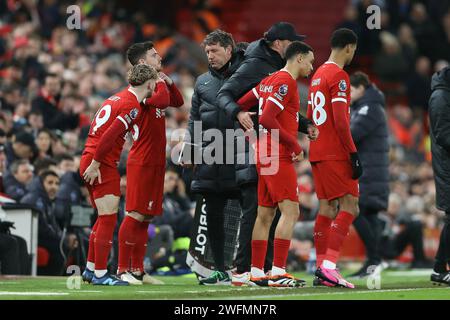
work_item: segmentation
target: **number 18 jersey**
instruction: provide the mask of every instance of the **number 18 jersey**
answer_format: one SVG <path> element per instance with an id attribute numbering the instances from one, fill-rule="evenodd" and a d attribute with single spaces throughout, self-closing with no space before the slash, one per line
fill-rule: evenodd
<path id="1" fill-rule="evenodd" d="M 320 133 L 316 141 L 310 141 L 310 150 L 309 161 L 314 162 L 328 160 L 349 160 L 349 152 L 345 150 L 344 146 L 337 132 L 333 112 L 333 102 L 343 102 L 335 105 L 335 107 L 346 108 L 347 115 L 347 125 L 350 126 L 350 82 L 348 74 L 333 62 L 328 61 L 318 68 L 311 81 L 309 92 L 309 97 L 307 115 L 308 119 L 312 120 L 318 128 Z"/>
<path id="2" fill-rule="evenodd" d="M 108 98 L 103 104 L 101 108 L 97 111 L 91 124 L 85 147 L 84 153 L 89 153 L 94 154 L 98 144 L 102 136 L 108 129 L 116 119 L 122 122 L 124 126 L 125 133 L 131 130 L 132 127 L 141 116 L 141 107 L 135 94 L 128 88 L 127 88 Z M 125 134 L 116 139 L 113 149 L 109 152 L 104 161 L 103 164 L 113 167 L 117 167 L 125 140 Z"/>

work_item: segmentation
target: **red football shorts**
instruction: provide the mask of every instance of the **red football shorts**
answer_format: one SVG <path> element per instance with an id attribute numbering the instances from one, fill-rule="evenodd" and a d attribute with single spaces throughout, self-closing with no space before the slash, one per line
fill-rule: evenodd
<path id="1" fill-rule="evenodd" d="M 350 161 L 342 160 L 344 161 L 333 161 L 320 161 L 311 163 L 313 176 L 316 192 L 318 199 L 326 199 L 329 201 L 336 199 L 345 195 L 350 194 L 356 197 L 359 197 L 359 189 L 358 180 L 352 180 L 352 169 Z"/>
<path id="2" fill-rule="evenodd" d="M 257 165 L 258 175 L 258 205 L 273 208 L 277 206 L 280 201 L 287 200 L 298 202 L 298 191 L 297 176 L 295 168 L 292 162 L 288 161 L 279 161 L 279 166 L 277 171 L 271 174 L 265 174 L 263 169 L 267 169 L 266 166 Z"/>
<path id="3" fill-rule="evenodd" d="M 85 183 L 90 195 L 91 201 L 95 208 L 95 202 L 94 200 L 102 197 L 106 195 L 114 195 L 119 197 L 121 196 L 120 187 L 120 177 L 119 173 L 117 169 L 103 164 L 100 164 L 100 171 L 102 182 L 103 183 L 99 184 L 97 179 L 92 185 Z M 93 155 L 89 153 L 84 153 L 80 160 L 80 166 L 79 171 L 82 177 L 84 172 L 90 164 L 93 158 Z"/>
<path id="4" fill-rule="evenodd" d="M 126 201 L 126 211 L 129 212 L 134 211 L 144 215 L 148 215 L 157 216 L 162 214 L 163 191 L 164 187 L 165 169 L 165 165 L 154 165 L 148 166 L 130 165 L 127 165 L 127 178 Z"/>

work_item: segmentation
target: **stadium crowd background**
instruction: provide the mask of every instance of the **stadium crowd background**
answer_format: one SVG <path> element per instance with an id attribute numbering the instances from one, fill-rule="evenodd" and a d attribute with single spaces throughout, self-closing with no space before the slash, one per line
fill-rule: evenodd
<path id="1" fill-rule="evenodd" d="M 147 1 L 142 9 L 138 2 L 110 1 L 64 1 L 0 0 L 0 137 L 5 144 L 7 166 L 2 173 L 4 193 L 21 202 L 29 194 L 39 196 L 38 180 L 32 178 L 30 172 L 23 172 L 18 181 L 18 163 L 10 170 L 14 160 L 24 158 L 29 160 L 34 178 L 46 168 L 54 169 L 61 179 L 58 195 L 45 209 L 48 214 L 43 221 L 59 235 L 67 222 L 64 214 L 58 214 L 58 201 L 76 204 L 88 202 L 87 193 L 71 172 L 76 172 L 91 119 L 104 99 L 125 85 L 125 73 L 130 66 L 125 57 L 125 51 L 131 43 L 152 40 L 163 59 L 164 72 L 173 79 L 184 95 L 184 107 L 165 111 L 168 142 L 173 131 L 186 126 L 189 115 L 191 97 L 196 77 L 207 70 L 206 57 L 200 44 L 206 34 L 217 28 L 232 32 L 236 41 L 253 41 L 257 38 L 247 38 L 245 30 L 246 21 L 236 21 L 233 28 L 222 20 L 227 6 L 243 4 L 255 1 L 200 1 Z M 388 121 L 390 129 L 390 160 L 391 194 L 386 219 L 385 236 L 392 236 L 401 231 L 405 220 L 419 220 L 423 223 L 425 253 L 429 259 L 433 258 L 438 242 L 438 231 L 444 214 L 435 208 L 435 190 L 430 160 L 427 109 L 432 74 L 447 65 L 450 58 L 450 1 L 359 1 L 337 1 L 344 4 L 337 13 L 339 22 L 335 26 L 351 28 L 359 35 L 360 40 L 356 60 L 347 71 L 363 70 L 386 95 Z M 189 174 L 181 176 L 181 168 L 169 164 L 165 182 L 164 216 L 154 224 L 171 226 L 168 232 L 174 239 L 188 237 L 193 215 L 194 200 L 189 193 Z M 297 166 L 303 224 L 314 220 L 318 205 L 308 161 L 303 161 Z M 312 243 L 312 235 L 300 236 L 292 245 L 292 267 L 307 260 Z M 381 30 L 366 30 L 366 9 L 371 3 L 381 7 Z M 75 3 L 81 7 L 81 30 L 69 30 L 66 25 L 66 7 Z M 168 265 L 167 251 L 171 247 L 164 242 L 152 251 L 152 265 Z M 66 255 L 71 250 L 71 261 L 83 265 L 76 253 L 81 244 L 69 235 L 65 242 Z M 13 151 L 13 141 L 30 147 L 35 153 L 20 155 Z M 347 253 L 350 259 L 362 259 L 361 253 L 353 249 Z M 260 21 L 260 37 L 273 21 Z M 81 245 L 85 247 L 89 230 L 84 228 Z M 122 187 L 126 187 L 126 173 L 121 163 Z M 301 98 L 307 95 L 307 82 L 301 87 Z M 54 269 L 39 268 L 41 273 L 55 273 Z M 307 138 L 299 137 L 303 148 L 307 149 Z M 178 141 L 167 145 L 168 162 L 171 149 Z M 409 250 L 401 261 L 412 261 Z M 167 227 L 149 230 L 152 236 Z M 326 6 L 329 1 L 313 1 L 319 6 Z M 304 33 L 301 22 L 295 25 L 300 33 Z M 324 62 L 325 57 L 316 62 L 316 68 Z M 131 146 L 127 142 L 123 159 Z M 354 248 L 357 239 L 350 236 Z M 296 1 L 301 6 L 304 1 Z M 306 105 L 302 100 L 303 111 Z"/>

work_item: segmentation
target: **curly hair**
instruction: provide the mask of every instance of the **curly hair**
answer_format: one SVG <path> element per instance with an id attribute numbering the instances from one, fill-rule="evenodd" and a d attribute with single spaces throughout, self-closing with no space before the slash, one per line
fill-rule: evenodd
<path id="1" fill-rule="evenodd" d="M 128 82 L 131 86 L 139 86 L 143 84 L 149 80 L 157 80 L 158 76 L 158 74 L 156 70 L 152 67 L 148 65 L 144 64 L 137 64 L 139 65 L 134 65 L 128 72 L 127 78 Z"/>

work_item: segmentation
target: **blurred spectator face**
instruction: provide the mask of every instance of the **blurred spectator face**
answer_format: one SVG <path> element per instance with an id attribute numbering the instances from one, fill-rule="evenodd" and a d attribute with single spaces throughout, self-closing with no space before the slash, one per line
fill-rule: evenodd
<path id="1" fill-rule="evenodd" d="M 21 183 L 25 185 L 26 185 L 31 181 L 33 177 L 33 173 L 31 165 L 27 163 L 28 164 L 22 164 L 18 166 L 17 174 L 16 172 L 14 175 L 15 179 Z"/>
<path id="2" fill-rule="evenodd" d="M 48 76 L 47 76 L 45 80 L 45 84 L 44 87 L 51 96 L 55 96 L 58 95 L 61 89 L 61 85 L 60 81 L 58 77 Z"/>
<path id="3" fill-rule="evenodd" d="M 353 103 L 359 100 L 364 95 L 365 89 L 363 85 L 361 85 L 357 87 L 353 86 L 351 86 L 351 103 Z"/>
<path id="4" fill-rule="evenodd" d="M 207 45 L 205 47 L 205 53 L 206 53 L 209 65 L 214 69 L 217 70 L 221 69 L 231 58 L 232 54 L 232 48 L 231 46 L 225 47 L 227 48 L 223 47 L 218 43 L 217 44 Z"/>
<path id="5" fill-rule="evenodd" d="M 54 155 L 59 155 L 65 153 L 67 153 L 67 148 L 64 144 L 62 140 L 59 138 L 52 140 L 52 150 Z"/>
<path id="6" fill-rule="evenodd" d="M 394 217 L 398 214 L 400 210 L 402 205 L 402 201 L 399 195 L 395 194 L 396 193 L 391 193 L 389 197 L 388 203 L 388 207 L 387 212 L 389 216 Z"/>
<path id="7" fill-rule="evenodd" d="M 61 175 L 66 173 L 67 172 L 74 172 L 76 171 L 75 162 L 72 160 L 65 159 L 61 161 L 58 166 L 58 170 L 61 174 Z"/>
<path id="8" fill-rule="evenodd" d="M 405 44 L 411 44 L 415 43 L 415 41 L 412 29 L 407 23 L 401 25 L 398 32 L 398 36 L 400 43 Z"/>
<path id="9" fill-rule="evenodd" d="M 60 183 L 60 181 L 58 177 L 51 175 L 47 175 L 49 176 L 46 176 L 43 182 L 44 189 L 51 200 L 54 200 L 59 189 Z"/>
<path id="10" fill-rule="evenodd" d="M 44 127 L 43 118 L 42 114 L 37 114 L 31 113 L 28 117 L 28 122 L 32 129 L 37 130 L 39 130 L 43 128 Z"/>
<path id="11" fill-rule="evenodd" d="M 358 17 L 358 12 L 355 6 L 351 5 L 349 5 L 346 9 L 344 14 L 345 16 L 345 20 L 350 21 L 357 21 Z"/>
<path id="12" fill-rule="evenodd" d="M 416 72 L 421 75 L 425 76 L 429 76 L 429 75 L 431 71 L 431 64 L 430 60 L 426 57 L 422 56 L 423 57 L 418 58 L 416 62 Z"/>
<path id="13" fill-rule="evenodd" d="M 162 58 L 154 48 L 153 48 L 149 50 L 148 50 L 146 54 L 144 60 L 143 58 L 144 62 L 145 63 L 153 67 L 159 72 L 162 70 L 162 66 L 161 64 Z M 140 62 L 142 60 L 141 58 Z"/>
<path id="14" fill-rule="evenodd" d="M 51 137 L 48 132 L 43 131 L 39 133 L 36 139 L 36 144 L 40 153 L 47 154 L 51 146 Z"/>
<path id="15" fill-rule="evenodd" d="M 28 145 L 24 144 L 20 142 L 14 142 L 13 144 L 13 148 L 15 155 L 19 158 L 24 159 L 28 159 L 32 157 L 33 155 L 32 148 Z"/>
<path id="16" fill-rule="evenodd" d="M 417 23 L 421 23 L 427 20 L 427 15 L 426 8 L 423 4 L 419 3 L 415 3 L 413 7 L 411 13 L 411 20 Z"/>
<path id="17" fill-rule="evenodd" d="M 165 174 L 164 187 L 164 193 L 170 193 L 174 191 L 177 185 L 178 181 L 178 174 L 174 172 L 170 171 L 167 171 Z"/>
<path id="18" fill-rule="evenodd" d="M 27 114 L 31 111 L 31 105 L 25 102 L 20 102 L 15 109 L 15 116 L 25 118 Z"/>

